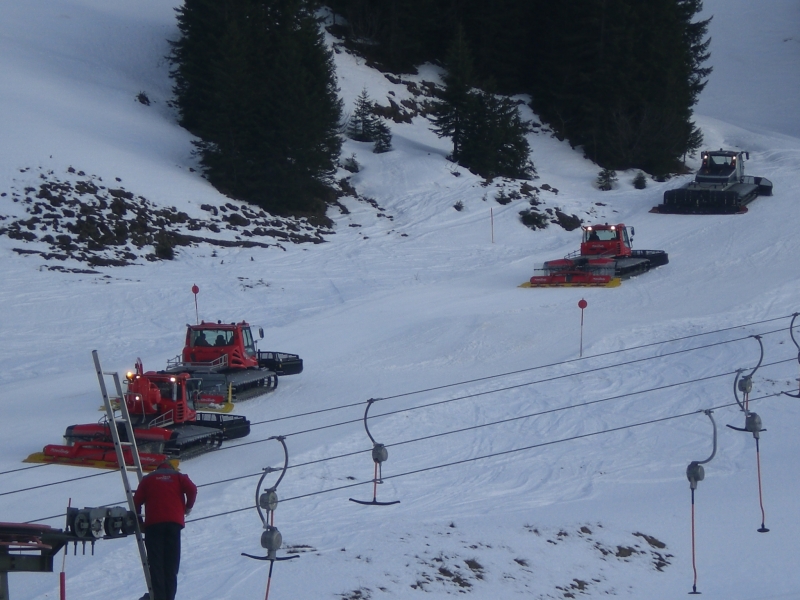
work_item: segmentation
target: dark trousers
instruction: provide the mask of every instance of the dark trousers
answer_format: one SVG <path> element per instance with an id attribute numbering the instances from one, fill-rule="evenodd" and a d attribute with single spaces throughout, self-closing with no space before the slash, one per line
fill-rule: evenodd
<path id="1" fill-rule="evenodd" d="M 176 523 L 160 523 L 147 526 L 145 533 L 145 542 L 154 597 L 150 600 L 174 600 L 177 588 L 177 576 L 180 564 L 181 544 L 181 525 Z"/>

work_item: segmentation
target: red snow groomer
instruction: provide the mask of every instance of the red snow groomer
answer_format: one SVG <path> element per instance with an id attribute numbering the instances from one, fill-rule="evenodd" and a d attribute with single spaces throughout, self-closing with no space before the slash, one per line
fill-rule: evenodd
<path id="1" fill-rule="evenodd" d="M 601 224 L 582 227 L 583 235 L 580 251 L 572 253 L 563 258 L 546 262 L 536 270 L 536 274 L 519 287 L 618 287 L 622 280 L 641 274 L 651 269 L 668 263 L 668 254 L 663 250 L 635 250 L 631 248 L 634 232 L 633 228 L 628 229 L 624 224 Z"/>
<path id="2" fill-rule="evenodd" d="M 207 398 L 201 392 L 201 381 L 187 373 L 144 372 L 141 361 L 137 360 L 135 372 L 127 373 L 127 390 L 124 394 L 124 399 L 131 421 L 142 465 L 145 470 L 152 470 L 165 460 L 177 459 L 183 460 L 219 447 L 224 440 L 240 438 L 250 434 L 250 422 L 243 416 L 196 411 L 199 405 L 223 399 L 218 397 Z M 47 445 L 42 452 L 29 456 L 25 462 L 57 463 L 116 469 L 118 465 L 110 427 L 117 426 L 122 442 L 128 441 L 124 422 L 117 421 L 112 424 L 105 418 L 97 423 L 68 426 L 64 435 L 65 445 Z M 124 448 L 125 464 L 133 465 L 130 449 Z"/>
<path id="3" fill-rule="evenodd" d="M 297 354 L 258 350 L 249 324 L 243 321 L 238 323 L 205 322 L 195 325 L 187 325 L 186 341 L 182 353 L 168 362 L 166 372 L 171 373 L 185 373 L 202 380 L 204 392 L 226 398 L 226 402 L 239 401 L 263 394 L 275 388 L 278 383 L 278 376 L 297 374 L 303 371 L 303 361 Z M 263 329 L 259 329 L 259 336 L 263 338 Z"/>

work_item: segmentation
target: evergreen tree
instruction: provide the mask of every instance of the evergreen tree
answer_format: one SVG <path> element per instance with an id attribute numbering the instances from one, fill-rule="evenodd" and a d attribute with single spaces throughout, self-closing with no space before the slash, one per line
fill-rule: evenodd
<path id="1" fill-rule="evenodd" d="M 182 38 L 173 47 L 175 90 L 182 124 L 201 139 L 197 145 L 206 177 L 222 192 L 257 204 L 275 213 L 305 213 L 324 214 L 324 199 L 331 194 L 327 189 L 341 146 L 338 130 L 341 117 L 341 103 L 338 98 L 332 55 L 325 45 L 310 0 L 188 0 L 177 15 Z"/>
<path id="2" fill-rule="evenodd" d="M 382 119 L 378 118 L 374 123 L 375 133 L 373 152 L 378 153 L 383 153 L 392 149 L 392 136 L 390 128 Z"/>
<path id="3" fill-rule="evenodd" d="M 710 58 L 709 46 L 712 39 L 706 37 L 712 17 L 692 23 L 693 18 L 702 11 L 702 0 L 676 0 L 678 12 L 679 25 L 683 30 L 683 44 L 685 65 L 689 73 L 689 82 L 692 104 L 696 103 L 700 94 L 707 84 L 707 79 L 712 71 L 712 67 L 705 67 L 701 66 Z"/>
<path id="4" fill-rule="evenodd" d="M 452 159 L 458 162 L 460 158 L 464 125 L 464 121 L 472 103 L 471 95 L 472 85 L 472 61 L 462 27 L 458 26 L 456 30 L 456 35 L 449 49 L 444 65 L 446 72 L 443 78 L 444 88 L 439 97 L 439 101 L 436 105 L 433 120 L 435 126 L 434 131 L 441 137 L 451 137 L 453 145 Z"/>
<path id="5" fill-rule="evenodd" d="M 225 3 L 214 0 L 185 0 L 184 4 L 176 10 L 180 36 L 178 40 L 170 42 L 171 48 L 170 60 L 173 67 L 171 74 L 175 82 L 174 91 L 180 116 L 180 124 L 195 134 L 209 114 L 213 112 L 213 101 L 214 87 L 210 72 L 226 26 L 226 18 Z"/>
<path id="6" fill-rule="evenodd" d="M 600 191 L 608 191 L 612 190 L 614 185 L 618 180 L 616 171 L 604 167 L 599 173 L 596 182 Z"/>
<path id="7" fill-rule="evenodd" d="M 527 128 L 520 118 L 516 105 L 506 97 L 499 98 L 493 94 L 483 91 L 470 93 L 469 109 L 464 122 L 459 163 L 476 173 L 488 178 L 499 176 L 527 179 L 535 172 L 529 157 L 530 148 L 526 138 Z"/>
<path id="8" fill-rule="evenodd" d="M 568 138 L 573 145 L 582 145 L 588 157 L 608 168 L 640 168 L 653 173 L 664 173 L 677 168 L 678 159 L 697 142 L 699 132 L 691 121 L 692 109 L 710 71 L 700 66 L 708 57 L 708 42 L 704 40 L 708 21 L 691 23 L 701 5 L 700 0 L 651 0 L 645 3 L 634 0 L 574 0 L 568 4 L 535 0 L 542 17 L 541 34 L 533 41 L 534 66 L 529 74 L 535 109 L 562 136 Z"/>
<path id="9" fill-rule="evenodd" d="M 390 151 L 392 135 L 389 128 L 380 116 L 375 113 L 375 103 L 371 101 L 365 87 L 355 101 L 355 108 L 348 121 L 346 132 L 351 139 L 362 142 L 374 142 L 373 152 L 378 153 Z"/>
<path id="10" fill-rule="evenodd" d="M 444 26 L 440 17 L 442 0 L 327 0 L 326 4 L 345 17 L 349 31 L 350 42 L 372 61 L 380 64 L 382 68 L 398 72 L 413 70 L 416 65 L 442 53 L 441 43 Z"/>
<path id="11" fill-rule="evenodd" d="M 376 116 L 374 113 L 374 104 L 370 99 L 365 87 L 355 101 L 355 108 L 348 121 L 346 133 L 349 138 L 361 142 L 371 142 L 376 140 Z"/>
<path id="12" fill-rule="evenodd" d="M 452 160 L 488 178 L 501 175 L 510 177 L 527 178 L 533 173 L 533 167 L 529 160 L 530 147 L 525 137 L 528 128 L 522 123 L 517 107 L 507 98 L 500 99 L 493 94 L 473 89 L 472 60 L 463 29 L 458 25 L 445 62 L 446 73 L 443 77 L 444 87 L 435 108 L 433 120 L 435 133 L 441 137 L 451 137 L 453 144 Z"/>
<path id="13" fill-rule="evenodd" d="M 703 136 L 692 121 L 692 110 L 710 74 L 707 33 L 709 20 L 696 20 L 703 0 L 572 0 L 563 3 L 550 0 L 404 0 L 328 0 L 351 20 L 353 35 L 370 39 L 358 48 L 390 66 L 416 64 L 425 60 L 441 60 L 452 77 L 457 46 L 468 47 L 477 59 L 470 64 L 470 78 L 467 88 L 446 81 L 445 93 L 460 96 L 462 104 L 451 98 L 436 117 L 437 132 L 454 138 L 454 160 L 460 153 L 459 112 L 471 87 L 483 87 L 491 79 L 504 93 L 529 93 L 533 99 L 533 105 L 540 117 L 549 123 L 559 137 L 583 148 L 589 158 L 608 168 L 641 168 L 653 173 L 664 173 L 677 168 L 681 156 L 698 148 Z M 441 40 L 454 40 L 449 47 L 441 49 Z"/>
<path id="14" fill-rule="evenodd" d="M 494 0 L 490 3 L 483 0 L 459 0 L 450 2 L 450 7 L 447 16 L 450 20 L 445 29 L 451 31 L 458 27 L 462 28 L 474 56 L 474 70 L 476 78 L 482 81 L 492 81 L 497 89 L 505 93 L 516 93 L 523 89 L 523 81 L 524 67 L 528 60 L 530 40 L 535 33 L 537 18 L 531 7 L 531 0 Z"/>

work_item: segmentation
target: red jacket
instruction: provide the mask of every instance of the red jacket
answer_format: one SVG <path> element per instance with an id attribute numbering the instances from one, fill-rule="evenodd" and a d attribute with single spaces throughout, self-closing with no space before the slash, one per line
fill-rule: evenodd
<path id="1" fill-rule="evenodd" d="M 144 503 L 145 509 L 145 527 L 153 524 L 167 522 L 179 523 L 182 528 L 185 524 L 184 518 L 185 512 L 193 507 L 196 498 L 197 488 L 187 475 L 180 473 L 171 467 L 160 466 L 157 470 L 145 476 L 140 483 L 134 495 L 134 501 L 138 513 Z"/>

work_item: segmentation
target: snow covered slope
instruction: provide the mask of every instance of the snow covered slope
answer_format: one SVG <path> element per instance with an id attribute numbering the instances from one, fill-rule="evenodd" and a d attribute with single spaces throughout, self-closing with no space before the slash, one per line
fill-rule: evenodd
<path id="1" fill-rule="evenodd" d="M 800 405 L 777 391 L 797 389 L 797 351 L 787 334 L 791 315 L 799 310 L 800 133 L 793 103 L 799 92 L 797 8 L 791 0 L 774 0 L 763 14 L 745 0 L 709 0 L 714 73 L 696 113 L 708 146 L 750 150 L 748 172 L 774 181 L 775 196 L 757 199 L 743 216 L 657 215 L 648 212 L 679 179 L 634 190 L 632 173 L 621 173 L 617 190 L 602 193 L 592 186 L 599 169 L 542 127 L 530 135 L 540 206 L 590 220 L 635 225 L 635 247 L 667 250 L 671 263 L 613 289 L 519 289 L 537 263 L 576 250 L 579 236 L 554 224 L 536 233 L 521 224 L 518 213 L 530 205 L 524 196 L 502 205 L 495 199 L 520 187 L 513 182 L 486 183 L 445 160 L 451 145 L 435 136 L 422 116 L 392 127 L 394 151 L 375 156 L 369 145 L 346 141 L 342 157 L 354 156 L 362 169 L 349 177 L 357 193 L 329 212 L 336 230 L 325 242 L 230 248 L 203 244 L 179 249 L 176 260 L 96 268 L 97 274 L 50 270 L 53 265 L 84 270 L 87 265 L 14 250 L 46 250 L 45 244 L 0 236 L 0 365 L 0 521 L 39 521 L 61 528 L 64 507 L 122 503 L 119 475 L 61 466 L 26 468 L 21 459 L 60 439 L 67 425 L 98 420 L 99 395 L 89 353 L 96 348 L 106 369 L 126 371 L 139 356 L 147 369 L 159 368 L 182 348 L 184 324 L 195 321 L 191 285 L 198 284 L 201 319 L 246 320 L 265 329 L 263 348 L 299 353 L 307 365 L 303 374 L 283 379 L 275 393 L 236 406 L 255 424 L 249 438 L 181 465 L 201 488 L 197 506 L 186 528 L 178 598 L 263 598 L 268 567 L 239 553 L 262 554 L 253 497 L 263 467 L 282 465 L 281 447 L 270 436 L 286 435 L 291 467 L 281 484 L 276 522 L 296 560 L 274 565 L 271 598 L 442 598 L 461 593 L 475 598 L 676 597 L 690 591 L 693 580 L 687 464 L 711 454 L 711 423 L 700 411 L 714 406 L 720 445 L 696 494 L 698 589 L 708 598 L 751 600 L 800 597 L 796 555 Z M 201 206 L 228 204 L 195 170 L 190 136 L 175 124 L 165 55 L 176 30 L 171 3 L 107 0 L 40 0 L 0 5 L 0 216 L 23 218 L 25 187 L 39 188 L 43 176 L 75 181 L 72 169 L 198 219 L 209 215 Z M 66 558 L 69 598 L 138 598 L 145 590 L 133 540 L 99 542 L 93 555 Z M 410 99 L 439 73 L 429 65 L 395 83 L 343 51 L 334 56 L 346 110 L 364 88 L 382 104 Z M 765 362 L 754 377 L 753 408 L 764 420 L 760 454 L 767 535 L 755 532 L 761 523 L 753 436 L 724 427 L 744 424 L 731 392 L 736 369 L 752 370 L 760 357 L 754 334 L 762 334 Z M 370 433 L 390 449 L 377 499 L 402 501 L 390 507 L 361 507 L 347 500 L 372 498 L 370 444 L 361 420 L 369 398 L 383 398 L 370 409 Z M 22 600 L 58 597 L 57 575 L 11 574 L 11 598 Z M 580 298 L 588 300 L 580 358 Z"/>

